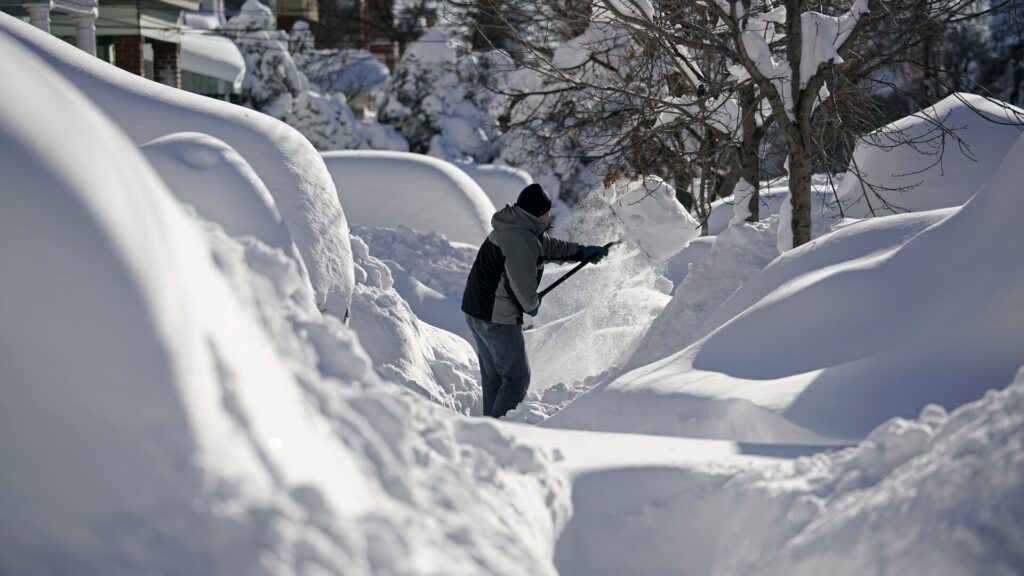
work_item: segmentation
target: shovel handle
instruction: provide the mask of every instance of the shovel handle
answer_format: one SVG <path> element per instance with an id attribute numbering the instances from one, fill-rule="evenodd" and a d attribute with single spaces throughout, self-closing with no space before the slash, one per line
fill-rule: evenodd
<path id="1" fill-rule="evenodd" d="M 589 259 L 582 261 L 568 272 L 554 281 L 553 283 L 538 293 L 538 297 L 542 298 L 551 291 L 588 264 L 593 260 L 593 256 Z M 606 244 L 602 247 L 607 249 L 619 244 L 621 244 L 621 241 L 614 241 Z"/>

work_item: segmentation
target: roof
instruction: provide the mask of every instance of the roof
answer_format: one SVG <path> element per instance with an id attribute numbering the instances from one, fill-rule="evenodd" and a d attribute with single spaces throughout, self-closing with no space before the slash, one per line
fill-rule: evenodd
<path id="1" fill-rule="evenodd" d="M 183 27 L 181 33 L 181 66 L 185 70 L 231 83 L 237 92 L 240 87 L 245 71 L 245 62 L 241 53 L 233 41 L 212 31 Z"/>

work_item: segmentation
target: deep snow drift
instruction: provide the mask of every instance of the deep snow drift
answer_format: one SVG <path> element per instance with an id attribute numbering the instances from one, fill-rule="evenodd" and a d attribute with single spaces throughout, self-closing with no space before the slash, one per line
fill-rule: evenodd
<path id="1" fill-rule="evenodd" d="M 0 219 L 0 267 L 6 277 L 1 290 L 0 362 L 4 367 L 0 421 L 0 459 L 9 464 L 0 478 L 0 565 L 4 573 L 434 574 L 552 574 L 552 541 L 567 512 L 563 482 L 549 473 L 544 455 L 514 440 L 488 422 L 465 420 L 378 377 L 352 330 L 314 307 L 315 296 L 290 255 L 254 236 L 230 234 L 204 210 L 180 207 L 155 172 L 121 130 L 53 69 L 0 32 L 0 75 L 12 81 L 0 84 L 0 164 L 7 177 Z"/>
<path id="2" fill-rule="evenodd" d="M 1018 304 L 1024 285 L 1024 268 L 1006 265 L 1024 251 L 1024 235 L 1015 221 L 1014 207 L 1019 201 L 1019 167 L 1024 161 L 1024 140 L 1019 140 L 990 180 L 967 205 L 950 214 L 940 212 L 864 221 L 825 236 L 780 257 L 727 299 L 699 331 L 707 336 L 671 356 L 599 386 L 548 421 L 549 425 L 713 437 L 759 442 L 820 441 L 820 437 L 859 438 L 890 416 L 911 416 L 930 402 L 951 408 L 979 397 L 985 389 L 1003 386 L 1024 360 L 1024 318 Z"/>

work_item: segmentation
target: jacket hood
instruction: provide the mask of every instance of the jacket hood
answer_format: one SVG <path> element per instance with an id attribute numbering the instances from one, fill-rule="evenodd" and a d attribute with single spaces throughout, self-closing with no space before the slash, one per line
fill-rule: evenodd
<path id="1" fill-rule="evenodd" d="M 493 215 L 491 222 L 491 226 L 495 231 L 519 229 L 528 230 L 536 236 L 542 235 L 548 226 L 538 218 L 530 214 L 524 210 L 512 204 L 507 204 L 506 207 L 500 210 Z"/>

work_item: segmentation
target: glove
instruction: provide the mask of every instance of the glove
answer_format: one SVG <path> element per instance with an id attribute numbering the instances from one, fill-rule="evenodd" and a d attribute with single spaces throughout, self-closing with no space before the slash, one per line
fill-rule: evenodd
<path id="1" fill-rule="evenodd" d="M 528 316 L 534 317 L 538 314 L 540 305 L 539 303 L 534 309 L 525 312 Z"/>
<path id="2" fill-rule="evenodd" d="M 581 261 L 589 261 L 594 264 L 599 263 L 603 258 L 607 256 L 609 252 L 608 248 L 601 246 L 587 245 L 589 246 L 582 246 L 580 250 L 581 256 Z"/>

